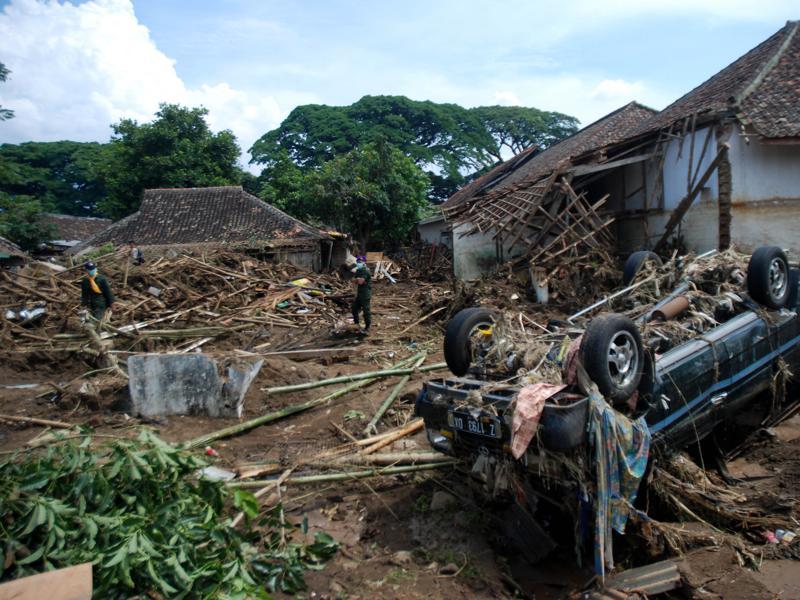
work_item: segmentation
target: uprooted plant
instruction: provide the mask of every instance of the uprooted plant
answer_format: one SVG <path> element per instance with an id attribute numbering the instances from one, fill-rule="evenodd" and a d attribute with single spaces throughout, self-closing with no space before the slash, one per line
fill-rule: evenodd
<path id="1" fill-rule="evenodd" d="M 61 440 L 40 453 L 19 453 L 0 465 L 0 527 L 3 556 L 0 565 L 0 579 L 5 580 L 85 562 L 93 562 L 95 598 L 126 598 L 138 593 L 157 598 L 267 598 L 267 590 L 297 591 L 304 588 L 303 573 L 308 569 L 320 569 L 336 550 L 336 543 L 326 534 L 317 532 L 313 544 L 292 543 L 290 535 L 298 529 L 308 532 L 304 522 L 300 527 L 286 523 L 280 505 L 260 516 L 257 500 L 245 490 L 229 491 L 223 483 L 197 477 L 205 462 L 162 441 L 150 431 L 143 430 L 136 440 L 119 440 L 96 449 L 88 435 L 79 440 Z M 249 526 L 242 532 L 232 528 L 226 512 L 232 507 L 245 513 Z"/>

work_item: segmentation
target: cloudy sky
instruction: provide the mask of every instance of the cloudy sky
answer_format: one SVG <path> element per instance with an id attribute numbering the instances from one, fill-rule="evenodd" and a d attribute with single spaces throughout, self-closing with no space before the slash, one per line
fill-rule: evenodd
<path id="1" fill-rule="evenodd" d="M 800 19 L 798 0 L 561 0 L 478 1 L 474 0 L 182 0 L 94 0 L 78 2 L 32 0 L 0 0 L 0 59 L 13 73 L 0 88 L 0 105 L 15 110 L 15 119 L 0 123 L 0 142 L 47 141 L 62 139 L 108 141 L 110 124 L 126 116 L 148 122 L 161 101 L 207 107 L 212 128 L 233 130 L 245 152 L 260 135 L 273 128 L 299 103 L 349 104 L 366 94 L 393 94 L 471 106 L 497 104 L 533 106 L 575 115 L 585 124 L 634 99 L 660 109 L 781 28 L 787 19 Z"/>

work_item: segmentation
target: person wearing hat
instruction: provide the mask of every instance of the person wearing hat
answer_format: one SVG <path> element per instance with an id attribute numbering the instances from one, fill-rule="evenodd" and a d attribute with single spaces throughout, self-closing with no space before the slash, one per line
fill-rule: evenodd
<path id="1" fill-rule="evenodd" d="M 99 321 L 104 317 L 106 310 L 113 307 L 115 300 L 107 280 L 103 275 L 98 274 L 97 266 L 90 261 L 84 264 L 86 275 L 81 283 L 81 305 L 87 308 L 93 317 Z"/>
<path id="2" fill-rule="evenodd" d="M 352 270 L 355 276 L 355 282 L 357 287 L 356 294 L 352 307 L 352 312 L 355 325 L 359 327 L 359 313 L 363 311 L 364 321 L 364 326 L 360 332 L 365 335 L 368 333 L 371 323 L 371 275 L 367 266 L 365 257 L 359 256 Z"/>

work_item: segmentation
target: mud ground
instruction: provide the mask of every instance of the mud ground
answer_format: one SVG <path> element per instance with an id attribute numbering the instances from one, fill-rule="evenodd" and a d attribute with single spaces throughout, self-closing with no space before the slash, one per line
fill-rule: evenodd
<path id="1" fill-rule="evenodd" d="M 576 597 L 594 579 L 590 568 L 577 566 L 571 535 L 555 538 L 560 547 L 542 563 L 531 566 L 504 539 L 489 509 L 474 500 L 464 476 L 453 469 L 314 486 L 288 486 L 282 497 L 289 518 L 299 521 L 307 516 L 312 532 L 318 528 L 330 533 L 340 544 L 340 551 L 324 570 L 307 574 L 307 598 L 525 598 L 548 599 Z M 429 362 L 441 361 L 442 324 L 422 323 L 401 336 L 399 332 L 420 317 L 416 307 L 407 305 L 414 286 L 381 284 L 375 289 L 373 334 L 365 339 L 351 339 L 344 343 L 357 348 L 347 360 L 295 360 L 268 357 L 246 397 L 245 418 L 322 396 L 329 388 L 268 397 L 260 389 L 382 368 L 421 349 L 429 350 Z M 61 385 L 93 368 L 75 357 L 23 357 L 5 354 L 0 363 L 0 413 L 61 420 L 88 425 L 107 435 L 130 436 L 143 424 L 153 428 L 166 440 L 178 442 L 234 424 L 237 420 L 190 417 L 172 417 L 142 422 L 126 413 L 124 396 L 104 399 L 99 406 L 61 405 L 53 401 L 51 382 Z M 274 463 L 289 466 L 298 458 L 348 441 L 332 424 L 359 434 L 396 381 L 390 379 L 361 389 L 321 407 L 276 422 L 215 444 L 217 466 L 230 468 L 243 463 Z M 761 560 L 757 570 L 743 566 L 733 549 L 723 547 L 695 549 L 684 557 L 681 567 L 689 586 L 670 595 L 676 598 L 800 598 L 800 561 L 787 558 Z M 755 439 L 731 466 L 731 473 L 740 480 L 735 489 L 747 493 L 796 487 L 800 478 L 800 419 L 794 419 Z M 381 425 L 381 430 L 400 425 L 411 419 L 413 400 L 425 376 L 414 376 Z M 308 348 L 330 341 L 330 332 L 274 329 L 276 345 Z M 38 426 L 0 424 L 0 451 L 13 451 L 44 430 Z M 643 560 L 634 535 L 620 541 L 621 569 Z M 396 443 L 394 449 L 429 449 L 423 433 Z M 517 307 L 536 319 L 536 310 L 522 299 Z"/>

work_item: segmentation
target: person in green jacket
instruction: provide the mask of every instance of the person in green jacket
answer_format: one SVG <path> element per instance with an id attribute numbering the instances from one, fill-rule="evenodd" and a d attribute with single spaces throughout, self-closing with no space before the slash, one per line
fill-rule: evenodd
<path id="1" fill-rule="evenodd" d="M 113 307 L 115 300 L 107 279 L 98 273 L 95 263 L 89 261 L 84 266 L 86 272 L 86 276 L 81 283 L 81 305 L 87 308 L 93 317 L 98 321 L 102 320 L 107 310 Z"/>
<path id="2" fill-rule="evenodd" d="M 363 311 L 364 321 L 364 326 L 360 332 L 365 335 L 368 333 L 371 323 L 371 276 L 364 257 L 358 257 L 354 273 L 357 287 L 356 294 L 352 307 L 352 312 L 355 325 L 359 327 L 359 313 Z"/>

